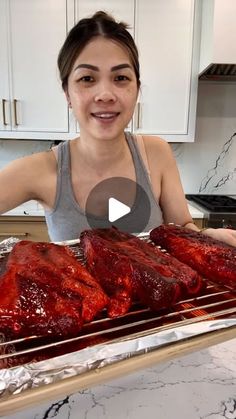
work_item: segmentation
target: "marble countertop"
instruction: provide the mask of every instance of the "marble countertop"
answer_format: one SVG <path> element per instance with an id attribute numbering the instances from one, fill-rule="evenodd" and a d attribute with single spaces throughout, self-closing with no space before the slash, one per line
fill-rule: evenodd
<path id="1" fill-rule="evenodd" d="M 1 215 L 6 216 L 44 216 L 44 209 L 37 201 L 31 200 Z"/>
<path id="2" fill-rule="evenodd" d="M 44 216 L 44 210 L 42 206 L 37 202 L 32 200 L 25 203 L 9 211 L 2 215 L 13 216 Z M 191 215 L 194 218 L 203 218 L 204 216 L 203 212 L 200 211 L 191 204 L 188 203 L 188 207 Z"/>
<path id="3" fill-rule="evenodd" d="M 7 416 L 0 416 L 5 419 L 47 419 L 51 418 L 68 419 L 157 419 L 236 419 L 236 338 L 234 339 L 168 362 L 160 364 L 89 389 L 77 392 L 71 395 L 66 395 L 60 400 L 53 400 L 49 403 L 42 405 Z"/>

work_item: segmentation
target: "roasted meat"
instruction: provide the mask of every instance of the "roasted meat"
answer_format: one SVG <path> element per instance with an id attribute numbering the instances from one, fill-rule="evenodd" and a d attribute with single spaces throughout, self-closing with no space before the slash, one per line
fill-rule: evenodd
<path id="1" fill-rule="evenodd" d="M 170 278 L 174 278 L 175 281 L 178 281 L 182 289 L 182 297 L 195 296 L 205 287 L 202 277 L 194 270 L 174 257 L 162 251 L 152 244 L 144 241 L 130 234 L 120 231 L 115 228 L 108 229 L 110 230 L 99 229 L 95 230 L 96 234 L 110 241 L 115 242 L 120 251 L 128 255 L 133 255 L 151 266 L 159 273 L 165 277 Z"/>
<path id="2" fill-rule="evenodd" d="M 161 225 L 150 232 L 150 237 L 153 242 L 163 247 L 171 254 L 200 273 L 204 277 L 211 279 L 212 281 L 236 287 L 236 249 L 233 247 L 211 238 L 205 235 L 200 234 L 189 229 L 171 225 Z"/>
<path id="3" fill-rule="evenodd" d="M 15 245 L 7 261 L 5 273 L 0 278 L 0 296 L 1 300 L 0 313 L 0 332 L 11 337 L 37 335 L 71 336 L 76 335 L 84 323 L 92 320 L 107 304 L 108 298 L 99 285 L 84 267 L 77 260 L 70 249 L 50 243 L 38 243 L 27 241 L 21 241 Z"/>
<path id="4" fill-rule="evenodd" d="M 167 277 L 159 273 L 155 268 L 154 263 L 143 253 L 134 247 L 122 245 L 112 238 L 106 240 L 106 234 L 113 234 L 108 229 L 104 234 L 98 230 L 84 232 L 81 236 L 81 242 L 87 262 L 87 267 L 94 277 L 98 279 L 101 285 L 111 299 L 108 309 L 109 316 L 114 317 L 123 314 L 127 312 L 133 300 L 137 297 L 143 303 L 147 305 L 154 310 L 158 310 L 172 306 L 181 297 L 181 288 L 178 280 L 172 277 Z"/>
<path id="5" fill-rule="evenodd" d="M 81 234 L 81 242 L 86 260 L 86 266 L 89 271 L 98 281 L 109 297 L 108 310 L 108 314 L 110 317 L 114 317 L 125 314 L 129 309 L 132 303 L 133 291 L 133 287 L 131 277 L 131 268 L 129 260 L 125 257 L 121 255 L 111 246 L 105 240 L 94 234 L 90 231 L 87 231 Z"/>

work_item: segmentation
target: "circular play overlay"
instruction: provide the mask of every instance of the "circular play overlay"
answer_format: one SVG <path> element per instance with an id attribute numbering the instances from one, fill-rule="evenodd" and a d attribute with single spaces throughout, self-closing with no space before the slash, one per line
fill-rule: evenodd
<path id="1" fill-rule="evenodd" d="M 136 182 L 124 177 L 112 177 L 99 183 L 93 188 L 88 197 L 85 208 L 87 221 L 91 228 L 109 228 L 114 226 L 120 230 L 131 233 L 140 233 L 145 230 L 145 228 L 149 221 L 151 209 L 148 196 L 144 189 Z"/>

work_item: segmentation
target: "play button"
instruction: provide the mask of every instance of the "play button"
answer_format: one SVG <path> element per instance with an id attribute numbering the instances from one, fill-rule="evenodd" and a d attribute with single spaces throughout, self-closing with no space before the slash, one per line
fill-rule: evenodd
<path id="1" fill-rule="evenodd" d="M 109 207 L 108 218 L 110 222 L 113 222 L 121 218 L 127 214 L 131 211 L 130 207 L 121 202 L 114 198 L 109 198 Z"/>
<path id="2" fill-rule="evenodd" d="M 123 177 L 112 177 L 97 184 L 91 191 L 88 197 L 85 210 L 87 222 L 91 228 L 110 228 L 113 226 L 117 227 L 119 230 L 131 233 L 140 233 L 144 231 L 149 222 L 151 210 L 150 206 L 150 202 L 146 192 L 138 183 Z"/>

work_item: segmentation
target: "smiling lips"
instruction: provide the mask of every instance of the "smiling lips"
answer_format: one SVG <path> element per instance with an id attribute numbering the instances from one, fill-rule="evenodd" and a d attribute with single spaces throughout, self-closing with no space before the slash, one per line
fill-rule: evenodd
<path id="1" fill-rule="evenodd" d="M 99 120 L 104 121 L 111 121 L 120 114 L 118 113 L 120 112 L 94 112 L 96 113 L 91 113 L 92 116 L 99 119 Z"/>

